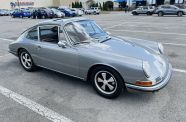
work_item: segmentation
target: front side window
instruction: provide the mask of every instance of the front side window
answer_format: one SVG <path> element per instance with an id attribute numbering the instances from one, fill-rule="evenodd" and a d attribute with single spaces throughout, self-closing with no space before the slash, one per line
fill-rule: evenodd
<path id="1" fill-rule="evenodd" d="M 54 43 L 58 43 L 59 41 L 58 37 L 59 37 L 58 33 L 59 31 L 59 27 L 57 26 L 41 26 L 43 27 L 39 27 L 40 41 L 45 42 Z"/>
<path id="2" fill-rule="evenodd" d="M 38 40 L 38 32 L 37 28 L 34 28 L 28 32 L 26 38 L 33 40 Z"/>

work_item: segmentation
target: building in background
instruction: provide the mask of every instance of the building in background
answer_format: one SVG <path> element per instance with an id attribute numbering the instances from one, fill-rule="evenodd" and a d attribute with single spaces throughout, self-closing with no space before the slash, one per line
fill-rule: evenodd
<path id="1" fill-rule="evenodd" d="M 35 7 L 43 7 L 58 6 L 66 6 L 71 7 L 72 3 L 72 2 L 79 1 L 79 0 L 0 0 L 0 9 L 9 9 L 18 8 L 18 3 L 20 6 L 20 8 Z M 19 1 L 19 3 L 17 2 Z"/>
<path id="2" fill-rule="evenodd" d="M 131 7 L 132 6 L 152 5 L 156 5 L 156 6 L 164 4 L 183 4 L 185 0 L 0 0 L 0 9 L 11 9 L 18 8 L 18 1 L 19 1 L 20 8 L 35 7 L 46 7 L 57 6 L 61 6 L 72 7 L 72 2 L 77 2 L 75 1 L 82 2 L 83 8 L 85 8 L 85 9 L 90 7 L 92 3 L 98 3 L 99 6 L 103 6 L 103 2 L 109 9 L 107 10 L 112 10 L 116 8 L 123 8 L 127 6 Z"/>

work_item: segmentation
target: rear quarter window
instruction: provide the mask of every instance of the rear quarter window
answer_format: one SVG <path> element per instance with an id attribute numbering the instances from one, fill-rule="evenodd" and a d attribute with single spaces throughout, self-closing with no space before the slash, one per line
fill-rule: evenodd
<path id="1" fill-rule="evenodd" d="M 26 38 L 29 39 L 34 40 L 38 40 L 38 32 L 37 28 L 34 28 L 30 30 L 27 32 Z"/>

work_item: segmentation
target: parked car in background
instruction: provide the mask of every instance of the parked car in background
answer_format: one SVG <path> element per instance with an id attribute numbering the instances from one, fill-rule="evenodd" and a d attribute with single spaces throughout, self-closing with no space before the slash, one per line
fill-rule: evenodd
<path id="1" fill-rule="evenodd" d="M 93 7 L 89 9 L 87 9 L 84 11 L 86 15 L 87 14 L 92 14 L 97 15 L 95 14 L 100 14 L 100 11 L 98 7 Z"/>
<path id="2" fill-rule="evenodd" d="M 126 91 L 126 88 L 145 91 L 156 91 L 166 86 L 171 78 L 172 72 L 172 67 L 168 60 L 166 55 L 165 55 L 162 43 L 124 37 L 114 37 L 109 35 L 98 26 L 95 21 L 84 18 L 73 18 L 62 20 L 56 19 L 42 22 L 28 29 L 15 41 L 9 45 L 9 52 L 17 56 L 19 59 L 22 66 L 25 70 L 30 72 L 36 70 L 37 67 L 42 67 L 82 79 L 92 84 L 97 93 L 106 98 L 114 98 L 120 95 L 122 91 Z"/>
<path id="3" fill-rule="evenodd" d="M 27 9 L 23 9 L 19 10 L 15 10 L 11 15 L 12 18 L 17 18 L 15 17 L 22 18 L 26 17 L 30 18 L 31 14 L 31 12 Z"/>
<path id="4" fill-rule="evenodd" d="M 55 17 L 58 18 L 64 18 L 65 17 L 65 13 L 64 13 L 57 9 L 53 8 L 50 9 L 53 11 Z"/>
<path id="5" fill-rule="evenodd" d="M 55 17 L 54 13 L 51 9 L 47 8 L 37 8 L 39 9 L 34 9 L 31 14 L 31 18 L 35 19 L 36 18 L 43 19 L 50 18 L 54 18 Z"/>
<path id="6" fill-rule="evenodd" d="M 73 11 L 77 16 L 81 16 L 85 13 L 83 11 L 77 8 L 71 8 L 72 13 Z"/>
<path id="7" fill-rule="evenodd" d="M 4 16 L 5 14 L 4 10 L 0 9 L 0 16 Z"/>
<path id="8" fill-rule="evenodd" d="M 4 9 L 0 9 L 0 16 L 8 16 L 10 14 L 9 11 L 9 10 Z"/>
<path id="9" fill-rule="evenodd" d="M 132 11 L 132 14 L 135 15 L 144 14 L 148 15 L 152 15 L 155 11 L 155 7 L 151 6 L 140 6 L 140 7 Z"/>
<path id="10" fill-rule="evenodd" d="M 72 11 L 68 8 L 58 8 L 58 10 L 59 10 L 64 13 L 65 13 L 65 16 L 68 17 L 75 17 L 76 15 L 76 13 Z"/>
<path id="11" fill-rule="evenodd" d="M 182 16 L 186 14 L 186 8 L 183 6 L 179 6 L 181 5 L 177 6 L 179 5 L 175 6 L 177 5 L 162 5 L 157 8 L 155 13 L 159 15 L 157 16 L 171 15 L 173 15 Z"/>

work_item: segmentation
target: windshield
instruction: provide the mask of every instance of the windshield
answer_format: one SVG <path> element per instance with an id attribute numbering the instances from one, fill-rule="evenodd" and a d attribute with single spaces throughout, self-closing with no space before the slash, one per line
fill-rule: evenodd
<path id="1" fill-rule="evenodd" d="M 175 5 L 179 8 L 182 9 L 186 9 L 186 6 L 182 5 Z"/>
<path id="2" fill-rule="evenodd" d="M 46 9 L 45 8 L 46 12 L 52 12 L 52 10 L 47 8 Z"/>
<path id="3" fill-rule="evenodd" d="M 61 12 L 58 10 L 53 8 L 52 11 L 55 12 Z"/>
<path id="4" fill-rule="evenodd" d="M 85 30 L 89 35 L 90 36 L 93 38 L 96 38 L 102 36 L 106 36 L 107 35 L 94 21 L 86 20 L 84 21 L 80 21 L 78 22 Z"/>
<path id="5" fill-rule="evenodd" d="M 91 38 L 87 33 L 83 27 L 77 22 L 72 22 L 74 23 L 69 23 L 65 25 L 64 29 L 65 29 L 69 37 L 73 44 L 77 44 L 85 42 L 89 42 L 91 39 Z"/>
<path id="6" fill-rule="evenodd" d="M 90 20 L 81 20 L 83 21 L 79 21 L 67 24 L 66 26 L 65 24 L 65 29 L 68 34 L 70 38 L 73 43 L 80 43 L 89 41 L 89 42 L 94 39 L 95 40 L 100 41 L 100 42 L 108 39 L 109 38 L 110 38 L 108 34 L 101 29 L 94 21 Z"/>

